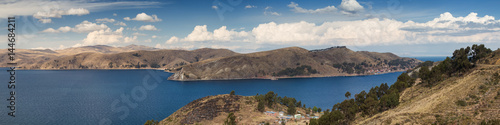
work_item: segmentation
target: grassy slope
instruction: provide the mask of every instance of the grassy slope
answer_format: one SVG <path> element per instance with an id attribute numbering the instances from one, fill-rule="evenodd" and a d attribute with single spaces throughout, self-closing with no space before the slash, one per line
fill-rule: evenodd
<path id="1" fill-rule="evenodd" d="M 488 120 L 500 118 L 500 100 L 494 98 L 500 89 L 500 85 L 486 85 L 492 78 L 493 73 L 496 73 L 500 71 L 500 65 L 479 65 L 471 72 L 461 77 L 453 77 L 439 83 L 438 85 L 431 88 L 415 85 L 411 88 L 407 88 L 402 94 L 400 100 L 401 104 L 395 108 L 376 115 L 369 118 L 359 118 L 354 122 L 357 124 L 391 124 L 402 123 L 421 124 L 442 123 L 448 123 L 477 124 L 484 119 Z M 465 100 L 470 105 L 464 106 L 459 106 L 455 103 L 459 100 Z M 482 84 L 488 88 L 481 92 L 480 87 Z M 472 97 L 477 95 L 477 99 Z"/>

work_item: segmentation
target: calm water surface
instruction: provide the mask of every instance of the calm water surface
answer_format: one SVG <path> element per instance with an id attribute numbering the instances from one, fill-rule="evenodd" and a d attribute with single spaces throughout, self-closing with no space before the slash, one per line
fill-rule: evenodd
<path id="1" fill-rule="evenodd" d="M 239 95 L 251 96 L 258 93 L 264 94 L 272 90 L 280 96 L 295 97 L 308 107 L 317 106 L 323 109 L 330 109 L 335 104 L 345 99 L 344 95 L 346 91 L 357 93 L 383 83 L 393 84 L 401 72 L 369 76 L 310 78 L 280 79 L 275 81 L 269 80 L 247 80 L 213 81 L 179 82 L 166 80 L 171 74 L 156 70 L 63 70 L 59 71 L 47 70 L 21 70 L 16 72 L 16 118 L 7 115 L 8 95 L 7 83 L 9 76 L 6 68 L 1 68 L 0 78 L 5 84 L 0 87 L 0 98 L 5 101 L 0 101 L 0 125 L 22 124 L 98 124 L 104 122 L 115 124 L 142 124 L 149 119 L 164 119 L 181 107 L 196 99 L 210 95 L 226 94 L 233 90 Z"/>

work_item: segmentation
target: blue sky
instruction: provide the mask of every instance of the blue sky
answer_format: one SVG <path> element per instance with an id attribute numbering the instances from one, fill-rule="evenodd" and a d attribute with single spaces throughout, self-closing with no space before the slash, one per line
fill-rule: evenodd
<path id="1" fill-rule="evenodd" d="M 499 1 L 483 0 L 470 1 L 466 0 L 446 1 L 442 0 L 329 0 L 306 1 L 302 0 L 250 0 L 246 1 L 230 0 L 217 0 L 127 1 L 74 0 L 70 1 L 46 0 L 7 0 L 0 3 L 0 22 L 6 24 L 6 16 L 16 16 L 18 40 L 17 48 L 30 49 L 61 49 L 80 46 L 97 45 L 123 46 L 134 44 L 169 49 L 185 49 L 189 50 L 206 47 L 213 48 L 226 48 L 237 52 L 246 53 L 295 46 L 311 49 L 319 49 L 339 45 L 345 45 L 354 50 L 362 51 L 392 52 L 401 56 L 446 56 L 451 54 L 454 49 L 474 44 L 483 44 L 495 50 L 500 47 L 500 20 L 495 18 L 500 16 Z M 7 34 L 5 30 L 0 33 Z"/>

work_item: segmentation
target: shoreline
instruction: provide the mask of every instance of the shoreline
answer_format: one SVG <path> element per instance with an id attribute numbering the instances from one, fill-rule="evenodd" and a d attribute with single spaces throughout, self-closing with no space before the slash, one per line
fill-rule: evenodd
<path id="1" fill-rule="evenodd" d="M 222 79 L 212 79 L 204 80 L 200 79 L 196 80 L 176 80 L 168 79 L 167 77 L 167 80 L 181 82 L 187 82 L 206 81 L 221 81 L 240 80 L 272 80 L 277 79 L 275 80 L 284 79 L 293 79 L 298 78 L 296 79 L 305 78 L 319 78 L 338 77 L 345 77 L 364 76 L 368 76 L 381 75 L 390 73 L 403 72 L 408 71 L 406 70 L 396 70 L 398 71 L 394 71 L 382 73 L 369 75 L 364 74 L 362 75 L 358 74 L 350 75 L 332 75 L 314 76 L 302 76 L 284 77 L 264 77 L 246 78 L 240 78 Z M 173 72 L 168 72 L 171 73 Z"/>
<path id="2" fill-rule="evenodd" d="M 394 71 L 375 74 L 357 74 L 337 75 L 323 75 L 303 76 L 292 76 L 268 77 L 261 77 L 245 78 L 241 78 L 221 79 L 210 79 L 204 80 L 200 79 L 192 80 L 179 80 L 165 79 L 167 80 L 179 82 L 186 82 L 205 81 L 221 81 L 240 80 L 272 80 L 287 79 L 306 78 L 318 78 L 337 77 L 345 77 L 362 76 L 366 76 L 381 75 L 390 73 L 403 72 L 408 71 L 406 70 L 398 70 Z M 118 70 L 116 71 L 123 70 L 155 70 L 162 71 L 166 73 L 170 73 L 175 74 L 175 72 L 168 72 L 167 70 L 163 69 L 157 69 L 147 68 L 139 69 L 135 68 L 131 68 L 129 69 L 15 69 L 18 70 L 26 70 L 43 71 L 41 70 L 50 71 L 62 71 L 81 70 Z M 10 68 L 8 67 L 0 67 L 1 68 Z"/>
<path id="3" fill-rule="evenodd" d="M 138 68 L 136 68 L 132 68 L 128 69 L 15 69 L 18 70 L 40 70 L 55 71 L 62 70 L 60 71 L 67 70 L 159 70 L 167 72 L 168 71 L 166 71 L 163 69 L 146 68 L 136 69 Z M 1 68 L 11 68 L 9 67 L 0 67 Z M 173 72 L 169 72 L 167 73 L 171 73 Z M 17 66 L 16 68 L 18 68 Z"/>

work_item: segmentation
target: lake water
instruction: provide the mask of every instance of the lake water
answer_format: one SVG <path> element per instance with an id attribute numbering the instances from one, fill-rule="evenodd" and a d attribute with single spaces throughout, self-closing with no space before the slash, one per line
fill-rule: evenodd
<path id="1" fill-rule="evenodd" d="M 422 61 L 434 61 L 432 62 L 442 61 L 446 59 L 446 56 L 431 56 L 427 57 L 409 57 L 411 58 L 415 58 Z M 451 56 L 450 57 L 451 59 Z"/>
<path id="2" fill-rule="evenodd" d="M 35 124 L 101 124 L 99 122 L 115 124 L 142 124 L 149 119 L 162 120 L 186 104 L 196 99 L 210 95 L 226 94 L 233 90 L 239 95 L 251 96 L 258 93 L 264 94 L 272 90 L 280 96 L 295 97 L 308 107 L 317 106 L 323 109 L 330 109 L 336 103 L 343 101 L 345 92 L 358 93 L 363 90 L 367 90 L 382 83 L 393 84 L 401 72 L 368 76 L 308 78 L 281 79 L 276 81 L 268 80 L 241 80 L 219 81 L 202 81 L 188 82 L 166 81 L 167 77 L 172 74 L 156 70 L 34 70 L 21 70 L 16 72 L 16 118 L 7 115 L 8 110 L 7 106 L 9 102 L 4 99 L 9 98 L 7 86 L 9 76 L 6 68 L 1 68 L 0 79 L 5 84 L 0 86 L 0 99 L 5 100 L 0 102 L 0 125 L 20 124 L 24 125 Z"/>

